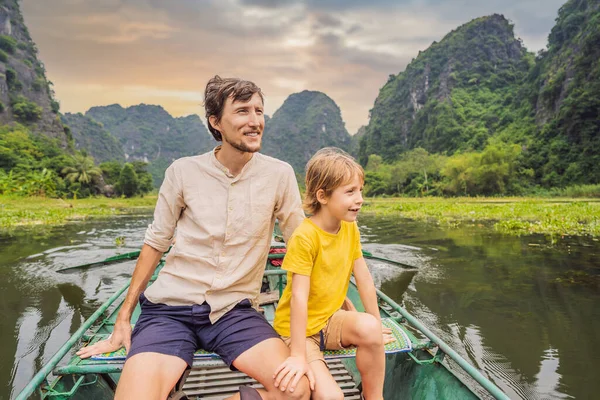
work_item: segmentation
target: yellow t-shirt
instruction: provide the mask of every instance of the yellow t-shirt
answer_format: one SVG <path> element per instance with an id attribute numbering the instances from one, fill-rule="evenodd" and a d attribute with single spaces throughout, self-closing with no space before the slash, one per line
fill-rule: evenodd
<path id="1" fill-rule="evenodd" d="M 307 337 L 318 333 L 326 324 L 328 320 L 342 305 L 346 295 L 355 260 L 362 257 L 359 231 L 356 223 L 342 221 L 340 229 L 336 235 L 324 231 L 307 218 L 301 224 L 294 232 L 287 245 L 287 251 L 281 268 L 287 270 L 287 285 L 279 302 L 275 315 L 274 328 L 281 336 L 290 336 L 290 319 L 292 287 L 292 273 L 310 276 L 310 288 L 308 302 Z"/>

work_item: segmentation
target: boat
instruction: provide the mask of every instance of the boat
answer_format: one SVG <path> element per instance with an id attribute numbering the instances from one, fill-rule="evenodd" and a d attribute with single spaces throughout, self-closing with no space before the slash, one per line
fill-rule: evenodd
<path id="1" fill-rule="evenodd" d="M 386 365 L 384 398 L 389 400 L 404 399 L 510 399 L 505 393 L 402 307 L 382 292 L 377 290 L 380 313 L 384 324 L 392 329 L 397 341 L 386 346 Z M 19 400 L 33 398 L 58 400 L 69 399 L 112 399 L 124 364 L 125 354 L 123 349 L 117 352 L 84 360 L 74 355 L 66 364 L 59 365 L 66 354 L 73 354 L 72 350 L 105 338 L 110 335 L 129 284 L 125 284 L 100 307 L 83 324 L 32 379 L 15 399 Z M 238 391 L 240 385 L 249 385 L 256 388 L 262 387 L 258 382 L 238 371 L 231 371 L 217 355 L 200 350 L 195 355 L 192 369 L 188 370 L 173 390 L 169 399 L 224 399 Z M 279 268 L 285 255 L 285 246 L 274 241 L 271 247 L 263 277 L 259 309 L 272 324 L 277 302 L 286 284 L 286 271 Z M 326 352 L 326 361 L 330 370 L 343 392 L 346 399 L 357 400 L 361 398 L 361 380 L 352 351 L 343 350 L 336 352 Z M 358 311 L 364 311 L 356 286 L 352 281 L 346 295 Z M 101 262 L 89 264 L 85 267 L 130 260 L 138 257 L 139 251 L 110 258 Z M 150 281 L 155 280 L 165 261 L 163 257 Z M 140 312 L 139 303 L 132 317 L 132 325 L 136 322 Z M 371 254 L 363 252 L 366 258 L 377 258 Z"/>

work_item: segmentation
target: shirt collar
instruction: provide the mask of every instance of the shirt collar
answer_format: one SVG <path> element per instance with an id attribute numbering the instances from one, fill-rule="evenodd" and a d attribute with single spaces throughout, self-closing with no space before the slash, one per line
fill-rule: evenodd
<path id="1" fill-rule="evenodd" d="M 229 178 L 237 180 L 243 175 L 246 170 L 250 169 L 255 162 L 256 156 L 256 152 L 252 157 L 244 166 L 241 172 L 237 176 L 233 176 L 230 172 L 229 169 L 222 165 L 216 157 L 216 154 L 220 151 L 222 146 L 218 144 L 213 150 L 210 155 L 211 162 Z"/>

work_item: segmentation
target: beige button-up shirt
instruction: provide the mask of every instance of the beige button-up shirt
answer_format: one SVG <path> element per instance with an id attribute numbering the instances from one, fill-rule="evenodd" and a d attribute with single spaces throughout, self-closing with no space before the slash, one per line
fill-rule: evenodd
<path id="1" fill-rule="evenodd" d="M 146 289 L 145 295 L 151 302 L 172 305 L 202 304 L 205 300 L 211 307 L 210 319 L 213 323 L 246 297 L 255 303 L 259 293 L 276 217 L 286 241 L 304 218 L 299 191 L 294 172 L 290 164 L 255 152 L 238 176 L 234 176 L 215 158 L 218 147 L 213 151 L 197 156 L 178 159 L 165 171 L 165 178 L 160 189 L 153 222 L 147 229 L 144 242 L 159 251 L 165 252 L 169 247 L 177 227 L 177 243 L 168 254 L 165 265 L 152 285 Z"/>

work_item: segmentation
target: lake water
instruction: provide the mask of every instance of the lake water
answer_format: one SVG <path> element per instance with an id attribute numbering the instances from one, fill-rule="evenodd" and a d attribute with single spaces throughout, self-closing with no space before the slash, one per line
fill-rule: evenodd
<path id="1" fill-rule="evenodd" d="M 417 266 L 416 270 L 404 269 L 377 261 L 369 261 L 377 285 L 419 319 L 513 398 L 536 399 L 595 399 L 600 391 L 598 375 L 600 332 L 600 242 L 589 238 L 565 238 L 554 244 L 542 236 L 511 237 L 499 234 L 488 228 L 476 225 L 451 228 L 396 218 L 361 215 L 360 222 L 364 249 L 374 254 Z M 0 371 L 0 399 L 9 399 L 18 393 L 90 314 L 127 281 L 134 267 L 132 262 L 60 274 L 58 269 L 104 259 L 111 255 L 139 250 L 150 216 L 124 216 L 51 228 L 24 229 L 0 236 L 0 337 L 2 341 Z"/>

